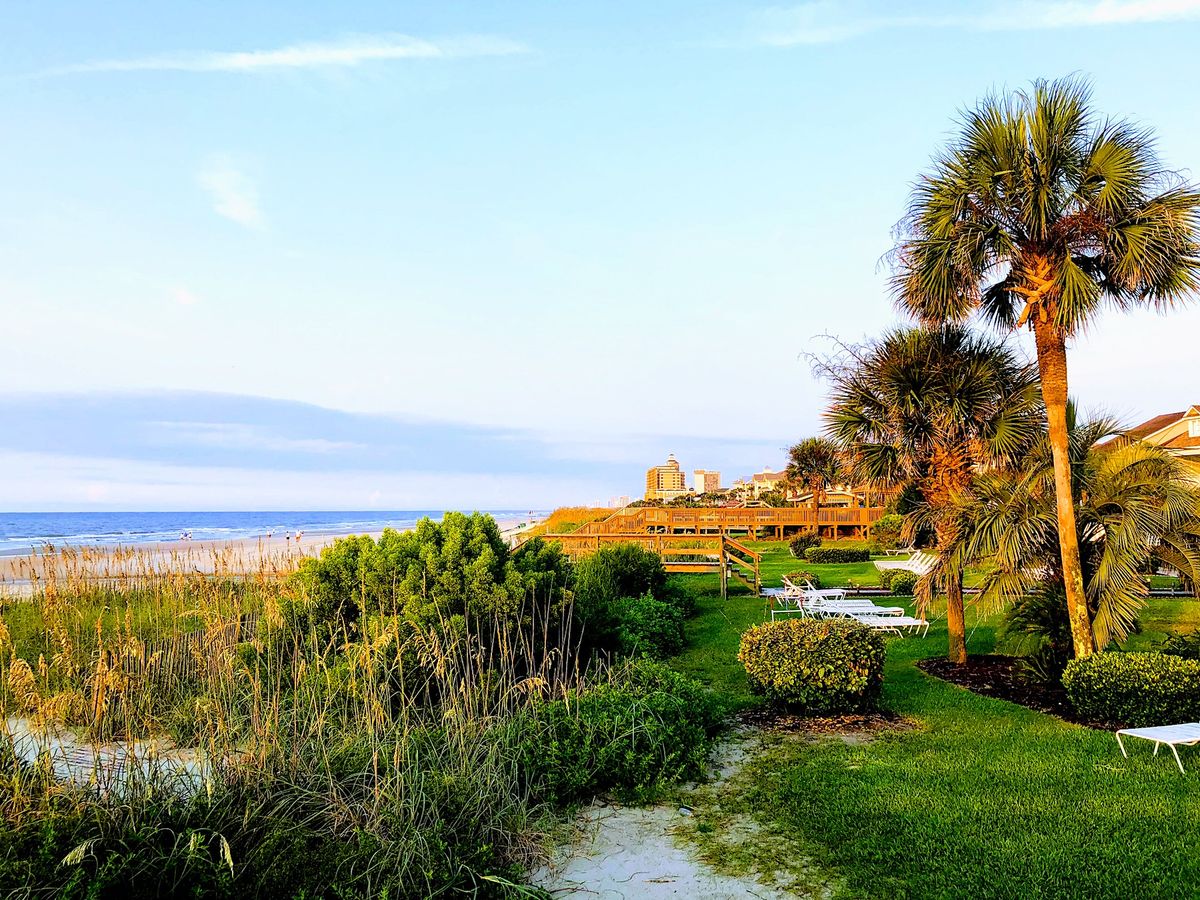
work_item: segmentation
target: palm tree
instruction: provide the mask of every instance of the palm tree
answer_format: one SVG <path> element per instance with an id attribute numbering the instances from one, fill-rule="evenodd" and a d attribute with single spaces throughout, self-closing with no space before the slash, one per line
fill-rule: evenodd
<path id="1" fill-rule="evenodd" d="M 789 460 L 784 474 L 789 485 L 802 486 L 811 491 L 813 508 L 818 510 L 825 498 L 825 492 L 842 478 L 842 466 L 838 447 L 830 440 L 820 437 L 809 437 L 789 448 Z"/>
<path id="2" fill-rule="evenodd" d="M 1072 494 L 1092 642 L 1099 649 L 1124 640 L 1133 629 L 1149 590 L 1144 574 L 1155 559 L 1168 562 L 1194 583 L 1200 560 L 1200 491 L 1181 461 L 1160 448 L 1122 437 L 1119 425 L 1107 417 L 1078 423 L 1074 404 L 1067 405 L 1068 448 L 1072 475 Z M 1061 599 L 1065 586 L 1063 566 L 1055 550 L 1059 545 L 1054 458 L 1048 434 L 1043 434 L 1018 468 L 982 474 L 957 498 L 955 515 L 971 526 L 960 530 L 961 543 L 948 551 L 960 565 L 975 562 L 986 566 L 981 583 L 981 602 L 997 607 L 1014 605 L 1017 628 L 1047 639 L 1056 675 L 1072 651 L 1069 622 L 1045 602 L 1047 598 Z M 1061 621 L 1068 644 L 1056 640 Z"/>
<path id="3" fill-rule="evenodd" d="M 893 286 L 899 303 L 924 323 L 962 322 L 974 311 L 1004 330 L 1028 326 L 1034 333 L 1054 466 L 1058 530 L 1066 599 L 1076 653 L 1083 656 L 1093 651 L 1072 499 L 1066 416 L 1068 390 L 1066 344 L 1108 304 L 1121 310 L 1140 305 L 1165 310 L 1191 296 L 1200 281 L 1200 195 L 1159 163 L 1150 132 L 1127 122 L 1101 119 L 1090 109 L 1090 86 L 1076 78 L 1035 82 L 1032 91 L 986 99 L 963 116 L 962 131 L 916 185 L 900 227 Z"/>
<path id="4" fill-rule="evenodd" d="M 1003 465 L 1019 459 L 1037 435 L 1041 412 L 1034 366 L 1021 361 L 1006 344 L 974 334 L 960 326 L 950 325 L 935 329 L 903 329 L 890 332 L 874 344 L 848 350 L 843 358 L 818 364 L 818 371 L 832 381 L 831 402 L 826 415 L 828 432 L 847 452 L 854 476 L 880 486 L 910 485 L 919 498 L 917 513 L 906 518 L 906 533 L 910 539 L 923 524 L 931 526 L 940 547 L 956 545 L 958 520 L 947 514 L 957 493 L 966 488 L 979 468 Z M 960 664 L 966 661 L 965 626 L 961 568 L 948 556 L 938 567 L 936 579 L 946 594 L 950 660 Z M 930 580 L 924 580 L 926 600 Z"/>

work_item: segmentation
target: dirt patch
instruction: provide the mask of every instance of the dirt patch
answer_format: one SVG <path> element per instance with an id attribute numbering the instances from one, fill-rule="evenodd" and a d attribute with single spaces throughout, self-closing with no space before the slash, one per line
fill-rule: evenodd
<path id="1" fill-rule="evenodd" d="M 982 695 L 1012 702 L 1040 712 L 1046 713 L 1072 723 L 1103 730 L 1113 730 L 1122 726 L 1118 723 L 1088 720 L 1079 715 L 1070 702 L 1064 689 L 1058 684 L 1044 683 L 1029 679 L 1018 657 L 999 655 L 972 655 L 964 665 L 957 665 L 945 658 L 931 658 L 918 661 L 917 666 L 924 672 Z"/>

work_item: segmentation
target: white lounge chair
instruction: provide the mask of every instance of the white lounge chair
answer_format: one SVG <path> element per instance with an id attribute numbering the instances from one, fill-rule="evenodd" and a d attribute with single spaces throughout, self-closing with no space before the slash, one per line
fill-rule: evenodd
<path id="1" fill-rule="evenodd" d="M 882 571 L 891 569 L 909 571 L 920 576 L 924 575 L 936 565 L 937 558 L 933 553 L 920 552 L 915 554 L 906 560 L 898 561 L 889 560 L 885 561 L 876 560 L 874 564 L 878 570 Z"/>
<path id="2" fill-rule="evenodd" d="M 920 632 L 922 638 L 928 634 L 929 623 L 926 619 L 906 615 L 894 616 L 852 613 L 848 616 L 875 630 L 886 631 L 902 636 L 904 631 L 915 632 Z"/>
<path id="3" fill-rule="evenodd" d="M 1116 730 L 1115 735 L 1123 756 L 1129 758 L 1121 736 L 1140 738 L 1154 742 L 1154 755 L 1156 756 L 1161 746 L 1165 745 L 1169 747 L 1181 772 L 1184 770 L 1177 751 L 1177 746 L 1193 746 L 1200 742 L 1200 723 L 1185 723 L 1172 725 Z"/>
<path id="4" fill-rule="evenodd" d="M 810 597 L 814 596 L 824 598 L 845 599 L 847 592 L 844 588 L 833 588 L 819 589 L 814 586 L 811 581 L 806 580 L 803 586 L 796 585 L 785 576 L 782 579 L 785 589 L 794 594 Z"/>
<path id="5" fill-rule="evenodd" d="M 847 598 L 839 600 L 807 593 L 797 595 L 785 592 L 772 595 L 771 617 L 773 621 L 777 614 L 796 614 L 818 618 L 831 617 L 853 617 L 861 615 L 892 618 L 904 616 L 906 611 L 903 607 L 896 606 L 884 607 L 878 606 L 866 598 Z"/>

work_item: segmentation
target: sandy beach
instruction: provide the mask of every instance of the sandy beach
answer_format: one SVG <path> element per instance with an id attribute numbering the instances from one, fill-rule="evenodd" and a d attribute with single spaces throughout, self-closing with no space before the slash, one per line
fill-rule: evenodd
<path id="1" fill-rule="evenodd" d="M 119 581 L 166 573 L 219 574 L 234 576 L 277 576 L 292 571 L 303 558 L 315 555 L 347 534 L 306 534 L 299 538 L 281 535 L 222 540 L 182 540 L 136 544 L 54 547 L 52 552 L 33 548 L 26 554 L 0 556 L 0 596 L 29 596 L 37 586 L 48 581 L 84 577 Z M 537 523 L 507 519 L 498 521 L 503 536 L 511 545 L 519 534 Z M 377 539 L 383 530 L 365 533 Z"/>

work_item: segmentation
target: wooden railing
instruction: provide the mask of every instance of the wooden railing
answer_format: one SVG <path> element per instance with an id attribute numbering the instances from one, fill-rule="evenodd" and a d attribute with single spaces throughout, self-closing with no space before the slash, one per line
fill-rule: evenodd
<path id="1" fill-rule="evenodd" d="M 762 555 L 725 535 L 674 535 L 659 533 L 587 534 L 579 530 L 566 534 L 545 535 L 545 540 L 557 542 L 571 559 L 575 560 L 594 553 L 603 546 L 627 543 L 637 545 L 659 554 L 663 559 L 665 570 L 674 573 L 715 573 L 719 575 L 722 598 L 727 595 L 728 579 L 732 577 L 749 587 L 757 594 L 761 586 L 760 564 Z"/>
<path id="2" fill-rule="evenodd" d="M 581 535 L 628 534 L 660 531 L 666 534 L 678 529 L 700 533 L 704 531 L 720 532 L 778 528 L 857 527 L 867 529 L 887 512 L 884 507 L 867 507 L 847 508 L 826 507 L 818 510 L 808 507 L 641 507 L 621 509 L 605 519 L 590 523 L 572 533 Z M 558 535 L 547 535 L 552 540 Z"/>

